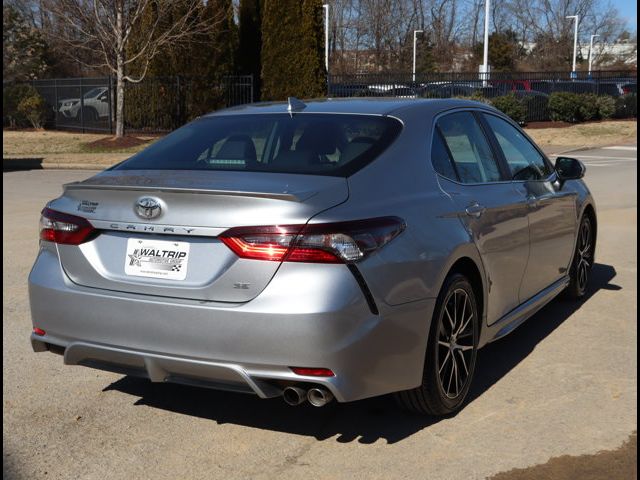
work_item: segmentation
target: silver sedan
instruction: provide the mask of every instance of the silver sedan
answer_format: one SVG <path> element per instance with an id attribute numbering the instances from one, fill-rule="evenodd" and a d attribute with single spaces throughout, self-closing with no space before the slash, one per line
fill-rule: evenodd
<path id="1" fill-rule="evenodd" d="M 345 402 L 394 392 L 401 405 L 420 414 L 445 415 L 460 409 L 472 384 L 478 348 L 510 332 L 561 292 L 574 299 L 584 296 L 594 261 L 597 223 L 594 201 L 582 179 L 585 167 L 575 159 L 559 157 L 554 166 L 517 125 L 495 109 L 479 103 L 457 100 L 356 99 L 303 102 L 292 98 L 286 103 L 259 104 L 226 109 L 193 121 L 125 161 L 82 182 L 65 185 L 63 195 L 47 204 L 41 215 L 40 250 L 29 278 L 33 350 L 63 354 L 65 363 L 148 377 L 152 382 L 174 382 L 257 394 L 263 398 L 282 396 L 288 404 Z"/>

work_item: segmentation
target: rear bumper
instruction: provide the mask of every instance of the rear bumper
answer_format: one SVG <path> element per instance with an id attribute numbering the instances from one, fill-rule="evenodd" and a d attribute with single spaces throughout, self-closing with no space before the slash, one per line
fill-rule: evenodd
<path id="1" fill-rule="evenodd" d="M 34 351 L 47 350 L 47 344 L 64 348 L 64 360 L 66 364 L 87 366 L 148 377 L 153 381 L 171 381 L 255 393 L 264 398 L 280 395 L 282 385 L 293 382 L 323 385 L 331 391 L 338 401 L 349 401 L 415 387 L 420 384 L 428 330 L 435 300 L 431 299 L 393 307 L 381 305 L 379 315 L 371 313 L 360 287 L 349 270 L 344 265 L 317 265 L 317 275 L 310 279 L 308 268 L 300 268 L 301 264 L 284 264 L 264 291 L 252 301 L 240 304 L 206 302 L 114 292 L 78 286 L 70 281 L 62 269 L 55 250 L 43 248 L 28 279 L 33 324 L 47 332 L 44 336 L 31 335 Z M 327 378 L 297 376 L 289 369 L 293 366 L 330 368 L 337 375 Z"/>

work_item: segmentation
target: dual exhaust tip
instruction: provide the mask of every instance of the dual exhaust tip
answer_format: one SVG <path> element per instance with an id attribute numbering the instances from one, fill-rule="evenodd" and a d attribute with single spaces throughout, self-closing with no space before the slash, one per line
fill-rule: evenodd
<path id="1" fill-rule="evenodd" d="M 319 387 L 315 387 L 308 390 L 299 387 L 289 386 L 284 389 L 283 394 L 283 398 L 288 405 L 295 406 L 299 405 L 308 400 L 310 404 L 316 407 L 322 407 L 333 400 L 333 394 L 327 389 Z"/>

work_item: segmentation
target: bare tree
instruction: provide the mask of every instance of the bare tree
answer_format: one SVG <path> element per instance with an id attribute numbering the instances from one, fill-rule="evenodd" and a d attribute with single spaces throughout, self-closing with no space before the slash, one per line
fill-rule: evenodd
<path id="1" fill-rule="evenodd" d="M 59 27 L 48 31 L 50 35 L 62 42 L 66 47 L 66 53 L 87 67 L 105 69 L 116 76 L 116 137 L 122 137 L 124 133 L 125 82 L 137 83 L 143 80 L 152 61 L 166 46 L 190 42 L 213 32 L 218 23 L 223 22 L 225 11 L 213 18 L 202 14 L 205 6 L 201 0 L 181 0 L 184 6 L 176 19 L 175 10 L 170 8 L 176 0 L 46 0 L 45 10 Z M 150 8 L 153 20 L 141 27 L 143 16 Z M 169 20 L 169 11 L 174 14 Z"/>

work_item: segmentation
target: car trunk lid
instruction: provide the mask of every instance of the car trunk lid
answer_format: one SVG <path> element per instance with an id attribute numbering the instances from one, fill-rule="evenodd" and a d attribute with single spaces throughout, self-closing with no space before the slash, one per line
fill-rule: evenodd
<path id="1" fill-rule="evenodd" d="M 62 267 L 73 282 L 83 286 L 133 293 L 220 302 L 246 302 L 258 295 L 267 285 L 279 266 L 278 262 L 240 259 L 216 237 L 230 227 L 268 225 L 303 224 L 319 212 L 345 201 L 349 195 L 346 179 L 339 177 L 270 173 L 210 171 L 116 171 L 105 171 L 87 180 L 66 185 L 62 196 L 50 203 L 49 208 L 86 218 L 101 234 L 79 246 L 58 244 Z M 135 211 L 140 198 L 150 198 L 160 205 L 160 214 L 148 220 Z"/>

